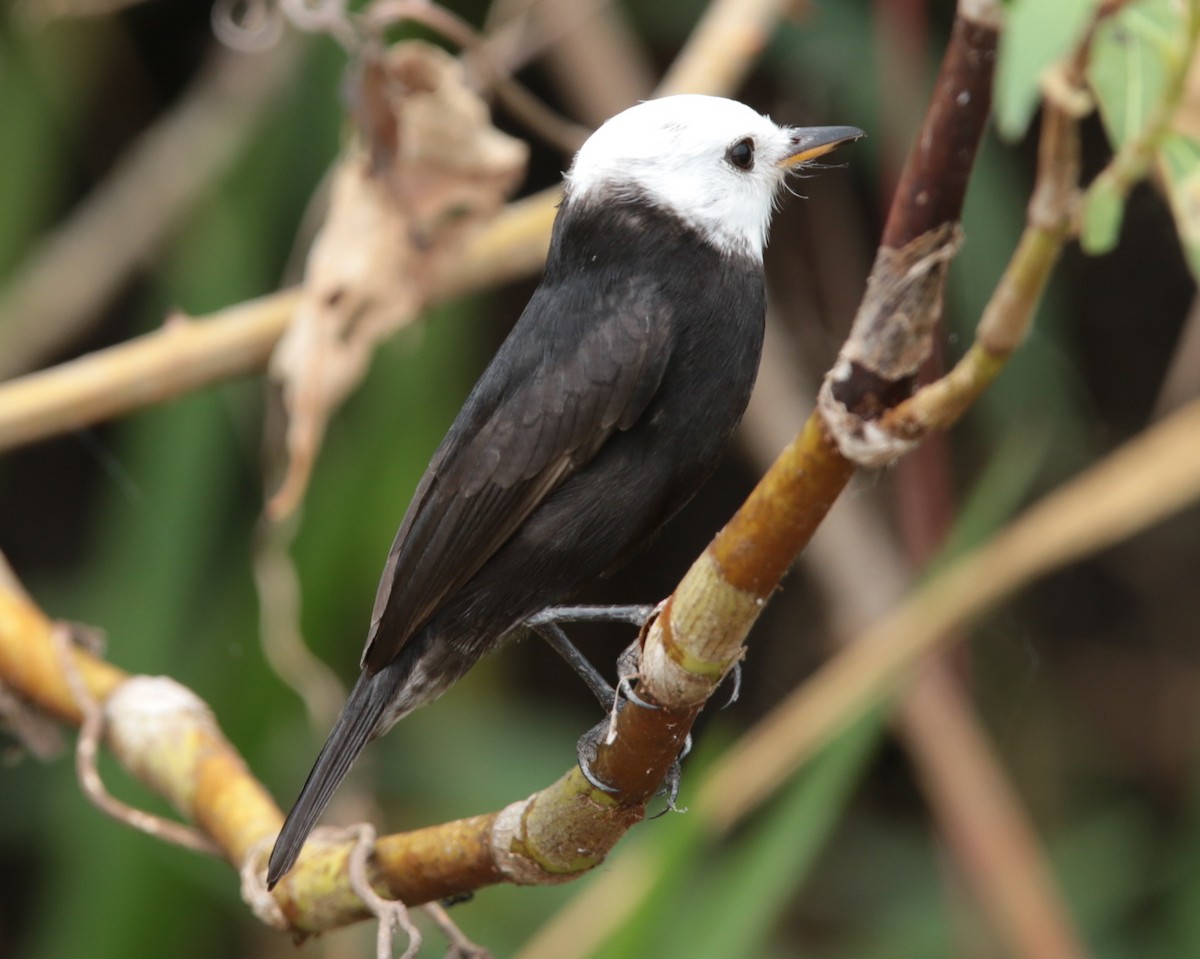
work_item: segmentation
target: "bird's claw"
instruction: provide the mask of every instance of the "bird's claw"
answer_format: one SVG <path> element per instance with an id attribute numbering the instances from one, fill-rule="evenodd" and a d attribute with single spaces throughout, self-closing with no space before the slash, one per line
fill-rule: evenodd
<path id="1" fill-rule="evenodd" d="M 676 805 L 682 777 L 682 760 L 690 753 L 692 746 L 692 738 L 689 733 L 680 752 L 668 770 L 661 788 L 658 793 L 664 796 L 666 804 L 664 808 L 649 818 L 656 819 L 670 812 L 682 813 L 687 811 L 686 807 L 681 808 Z"/>
<path id="2" fill-rule="evenodd" d="M 639 674 L 640 643 L 636 640 L 618 657 L 618 682 L 606 722 L 599 724 L 581 737 L 577 745 L 578 762 L 582 773 L 591 785 L 608 795 L 616 794 L 619 790 L 602 780 L 592 769 L 592 763 L 601 740 L 608 745 L 615 741 L 617 716 L 623 707 L 622 698 L 633 707 L 657 711 L 664 707 L 637 696 L 632 684 Z M 692 739 L 689 733 L 678 756 L 669 768 L 659 793 L 666 796 L 666 809 L 649 818 L 657 818 L 669 811 L 680 811 L 676 804 L 682 774 L 681 761 L 691 751 Z"/>
<path id="3" fill-rule="evenodd" d="M 581 773 L 590 785 L 606 795 L 616 795 L 621 790 L 606 782 L 595 773 L 593 764 L 600 741 L 609 739 L 609 722 L 602 722 L 591 729 L 580 738 L 577 744 L 577 760 Z M 658 794 L 664 795 L 666 802 L 665 809 L 648 818 L 655 819 L 668 812 L 679 812 L 686 811 L 676 805 L 682 776 L 682 761 L 691 750 L 692 740 L 689 733 L 678 756 L 670 766 Z"/>
<path id="4" fill-rule="evenodd" d="M 592 766 L 599 745 L 602 740 L 607 738 L 609 725 L 607 720 L 598 724 L 581 736 L 577 743 L 577 759 L 580 770 L 584 777 L 594 788 L 607 795 L 614 795 L 620 792 L 617 788 L 603 781 L 593 771 Z"/>
<path id="5" fill-rule="evenodd" d="M 740 693 L 742 678 L 742 671 L 741 662 L 740 660 L 733 665 L 730 673 L 732 677 L 733 686 L 726 702 L 721 708 L 726 709 L 733 705 L 738 700 Z"/>

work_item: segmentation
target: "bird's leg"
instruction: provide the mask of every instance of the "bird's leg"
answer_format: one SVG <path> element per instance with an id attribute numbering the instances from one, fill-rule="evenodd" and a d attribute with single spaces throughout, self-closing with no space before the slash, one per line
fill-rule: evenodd
<path id="1" fill-rule="evenodd" d="M 615 622 L 642 627 L 656 609 L 652 606 L 642 605 L 621 606 L 567 606 L 546 608 L 528 619 L 525 624 L 545 640 L 577 673 L 606 710 L 611 710 L 615 721 L 617 696 L 612 687 L 570 641 L 559 624 L 570 622 Z M 637 643 L 618 660 L 618 689 L 636 704 L 645 708 L 654 708 L 634 694 L 630 682 L 637 674 Z"/>
<path id="2" fill-rule="evenodd" d="M 592 768 L 598 746 L 603 742 L 612 742 L 615 734 L 615 719 L 622 705 L 620 694 L 612 696 L 612 707 L 609 720 L 598 724 L 583 735 L 577 743 L 577 754 L 578 764 L 583 775 L 593 787 L 609 795 L 616 794 L 618 790 L 597 776 Z M 690 733 L 686 738 L 681 751 L 669 768 L 660 791 L 666 796 L 666 809 L 650 818 L 656 818 L 667 811 L 679 811 L 675 803 L 681 779 L 681 761 L 690 752 L 692 741 Z M 637 708 L 659 709 L 656 705 L 630 695 L 628 701 Z M 628 649 L 621 657 L 627 659 Z"/>
<path id="3" fill-rule="evenodd" d="M 686 812 L 686 808 L 682 810 L 678 808 L 675 801 L 678 795 L 682 776 L 682 760 L 690 753 L 692 746 L 692 738 L 690 732 L 685 739 L 682 749 L 669 768 L 660 791 L 666 798 L 666 807 L 650 818 L 657 818 L 669 811 L 680 812 Z"/>
<path id="4" fill-rule="evenodd" d="M 653 605 L 581 605 L 549 607 L 527 619 L 527 625 L 534 626 L 543 622 L 619 622 L 641 627 L 655 610 Z"/>
<path id="5" fill-rule="evenodd" d="M 546 610 L 526 622 L 528 626 L 551 646 L 576 672 L 606 710 L 615 701 L 616 695 L 613 689 L 600 673 L 569 639 L 562 628 L 557 622 L 544 618 Z"/>

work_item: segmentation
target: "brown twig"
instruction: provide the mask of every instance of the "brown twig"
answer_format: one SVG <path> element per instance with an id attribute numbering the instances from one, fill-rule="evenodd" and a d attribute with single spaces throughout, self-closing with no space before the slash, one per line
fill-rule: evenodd
<path id="1" fill-rule="evenodd" d="M 945 429 L 959 417 L 997 377 L 1030 330 L 1035 311 L 1063 247 L 1073 234 L 1078 197 L 1079 147 L 1076 119 L 1053 103 L 1044 107 L 1037 182 L 1028 209 L 1027 223 L 1013 255 L 978 324 L 975 342 L 950 372 L 881 416 L 881 428 L 890 434 L 911 441 L 934 429 Z"/>
<path id="2" fill-rule="evenodd" d="M 896 723 L 935 819 L 959 869 L 967 878 L 986 916 L 1014 954 L 1047 959 L 1082 959 L 1088 952 L 1072 921 L 1033 830 L 970 705 L 960 680 L 945 654 L 924 657 L 897 703 Z M 951 520 L 949 459 L 944 434 L 926 435 L 936 425 L 946 426 L 958 419 L 990 383 L 1025 336 L 1072 219 L 1078 173 L 1078 150 L 1074 124 L 1053 105 L 1047 105 L 1043 123 L 1038 179 L 1030 205 L 1027 233 L 980 323 L 976 339 L 985 346 L 971 349 L 967 361 L 881 418 L 883 430 L 926 441 L 898 465 L 897 482 L 901 496 L 901 530 L 916 565 L 924 567 L 944 540 Z M 978 355 L 996 361 L 986 366 L 989 376 L 979 375 Z M 919 428 L 912 410 L 919 406 L 926 412 Z M 876 571 L 882 556 L 869 565 Z M 830 570 L 822 564 L 817 575 Z"/>
<path id="3" fill-rule="evenodd" d="M 865 708 L 893 690 L 922 655 L 943 645 L 951 634 L 966 627 L 979 614 L 1036 577 L 1145 528 L 1200 497 L 1200 445 L 1193 441 L 1200 424 L 1200 401 L 1194 401 L 1142 433 L 1100 463 L 1038 503 L 990 541 L 929 581 L 891 614 L 880 619 L 792 695 L 752 736 L 745 738 L 736 756 L 725 759 L 692 808 L 720 824 L 733 822 L 755 806 L 819 747 Z"/>
<path id="4" fill-rule="evenodd" d="M 941 311 L 945 274 L 960 242 L 959 219 L 970 172 L 989 112 L 998 33 L 995 14 L 971 17 L 964 10 L 988 5 L 963 3 L 955 21 L 924 124 L 902 173 L 864 300 L 839 359 L 821 387 L 818 409 L 844 455 L 863 465 L 885 466 L 914 445 L 879 428 L 879 418 L 912 393 L 917 373 L 933 349 L 933 337 Z"/>

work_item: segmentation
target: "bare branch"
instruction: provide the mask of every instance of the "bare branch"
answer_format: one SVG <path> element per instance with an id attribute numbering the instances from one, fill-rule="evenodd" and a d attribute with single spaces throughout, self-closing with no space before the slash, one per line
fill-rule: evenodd
<path id="1" fill-rule="evenodd" d="M 158 331 L 37 373 L 0 384 L 0 450 L 84 426 L 262 368 L 299 300 L 299 291 L 292 290 L 239 304 L 199 321 L 175 314 Z"/>
<path id="2" fill-rule="evenodd" d="M 960 13 L 954 23 L 926 119 L 903 169 L 864 300 L 846 343 L 820 391 L 819 409 L 843 454 L 864 465 L 882 466 L 911 449 L 913 444 L 887 432 L 876 422 L 886 411 L 910 395 L 919 369 L 932 350 L 934 333 L 940 316 L 946 271 L 961 240 L 958 224 L 970 172 L 989 113 L 998 34 L 993 24 L 967 18 Z"/>
<path id="3" fill-rule="evenodd" d="M 1043 499 L 992 540 L 928 582 L 893 613 L 881 619 L 786 700 L 786 706 L 754 733 L 737 755 L 724 761 L 693 807 L 718 823 L 732 823 L 763 799 L 806 758 L 870 704 L 891 693 L 920 656 L 942 646 L 949 635 L 964 628 L 981 613 L 1038 576 L 1106 546 L 1168 516 L 1200 497 L 1200 445 L 1193 441 L 1200 424 L 1200 401 L 1194 401 L 1150 428 L 1073 481 Z"/>
<path id="4" fill-rule="evenodd" d="M 206 707 L 192 694 L 168 680 L 132 677 L 77 646 L 56 642 L 56 626 L 23 594 L 0 586 L 0 682 L 27 701 L 74 725 L 83 725 L 87 714 L 79 699 L 98 704 L 108 711 L 108 740 L 118 758 L 144 783 L 169 798 L 182 815 L 206 833 L 231 863 L 241 863 L 256 844 L 277 831 L 284 817 L 260 785 L 250 777 L 244 763 L 220 732 Z"/>
<path id="5" fill-rule="evenodd" d="M 886 433 L 911 442 L 932 429 L 944 429 L 956 421 L 995 379 L 1032 327 L 1033 316 L 1065 243 L 1072 236 L 1078 199 L 1079 147 L 1076 120 L 1052 103 L 1044 108 L 1037 183 L 1029 205 L 1028 222 L 1011 259 L 981 318 L 973 345 L 950 372 L 883 414 L 879 426 Z"/>

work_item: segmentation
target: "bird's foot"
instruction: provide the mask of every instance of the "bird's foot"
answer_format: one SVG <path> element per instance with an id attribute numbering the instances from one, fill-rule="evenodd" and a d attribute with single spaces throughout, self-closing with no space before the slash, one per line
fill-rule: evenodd
<path id="1" fill-rule="evenodd" d="M 600 743 L 610 744 L 615 740 L 617 716 L 626 703 L 640 709 L 659 710 L 660 706 L 638 695 L 635 686 L 640 670 L 641 636 L 628 646 L 617 659 L 617 684 L 615 690 L 569 639 L 560 624 L 568 622 L 619 622 L 643 628 L 658 609 L 654 606 L 572 606 L 548 608 L 529 618 L 525 625 L 539 635 L 567 661 L 582 679 L 608 713 L 607 719 L 583 735 L 577 743 L 578 764 L 583 775 L 593 787 L 610 796 L 619 791 L 595 773 L 593 764 Z M 664 811 L 678 811 L 676 803 L 681 775 L 681 760 L 690 751 L 692 739 L 688 736 L 680 753 L 668 771 L 661 790 L 666 797 L 667 807 Z M 737 681 L 730 702 L 737 698 Z"/>
<path id="2" fill-rule="evenodd" d="M 599 744 L 607 738 L 608 724 L 607 720 L 584 733 L 577 742 L 577 762 L 583 776 L 594 788 L 607 795 L 614 795 L 620 791 L 603 780 L 594 772 L 593 765 Z"/>
<path id="3" fill-rule="evenodd" d="M 658 710 L 662 707 L 639 696 L 633 685 L 639 675 L 641 645 L 638 639 L 626 648 L 618 658 L 618 680 L 616 692 L 612 695 L 608 719 L 583 735 L 577 745 L 577 756 L 581 772 L 591 785 L 610 796 L 619 791 L 595 774 L 592 764 L 600 743 L 610 744 L 616 740 L 616 725 L 619 712 L 628 704 L 639 709 Z M 675 803 L 681 779 L 681 761 L 690 752 L 692 740 L 689 734 L 679 754 L 670 767 L 659 792 L 666 796 L 667 808 L 650 818 L 656 818 L 668 811 L 680 811 Z"/>
<path id="4" fill-rule="evenodd" d="M 669 768 L 659 793 L 665 797 L 666 806 L 649 818 L 656 819 L 664 815 L 668 812 L 687 812 L 686 807 L 681 809 L 676 804 L 682 777 L 682 760 L 690 753 L 692 746 L 692 738 L 689 733 L 680 752 Z"/>
<path id="5" fill-rule="evenodd" d="M 590 785 L 606 795 L 616 795 L 620 790 L 604 780 L 594 771 L 594 764 L 598 746 L 609 738 L 609 723 L 605 721 L 595 726 L 581 737 L 577 744 L 577 760 L 581 772 Z M 669 811 L 679 812 L 683 811 L 676 804 L 682 776 L 682 761 L 690 751 L 692 743 L 691 735 L 688 735 L 679 754 L 668 769 L 662 785 L 658 792 L 666 798 L 666 808 L 649 818 L 657 818 Z"/>
<path id="6" fill-rule="evenodd" d="M 539 618 L 544 614 L 540 614 L 526 622 L 527 626 L 543 639 L 574 669 L 603 707 L 607 709 L 615 697 L 614 691 L 603 676 L 569 639 L 560 625 L 555 620 Z"/>

